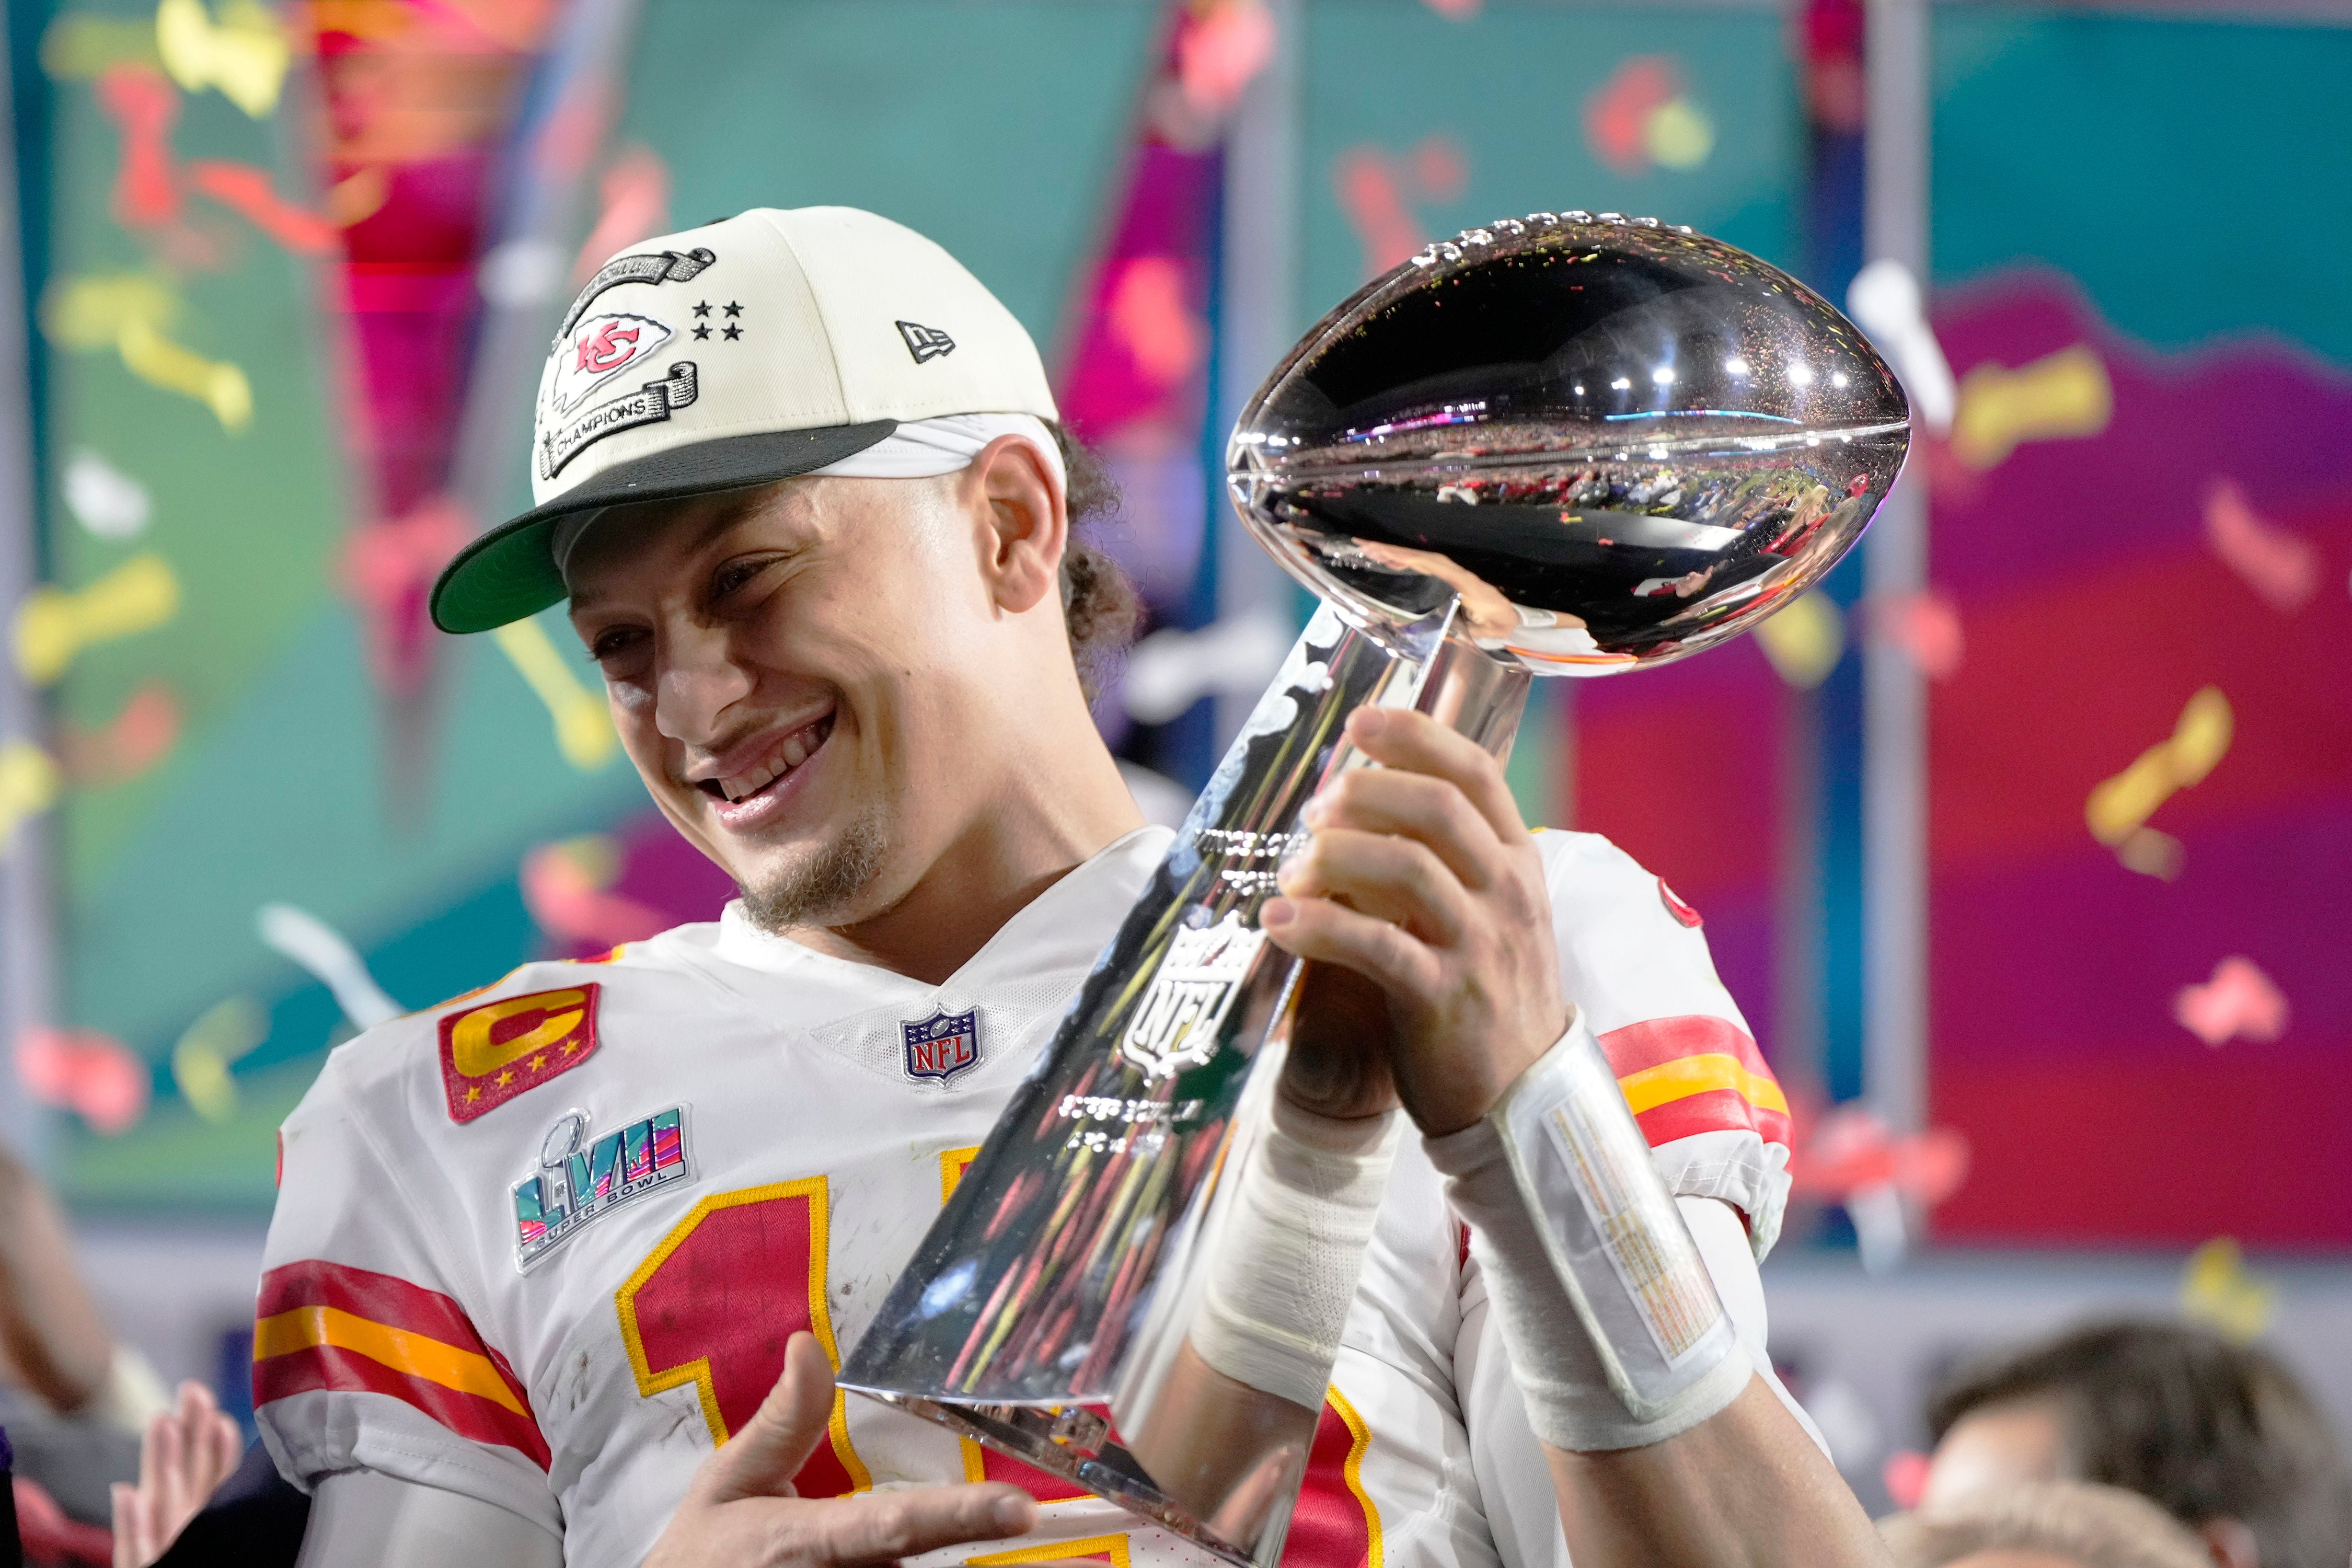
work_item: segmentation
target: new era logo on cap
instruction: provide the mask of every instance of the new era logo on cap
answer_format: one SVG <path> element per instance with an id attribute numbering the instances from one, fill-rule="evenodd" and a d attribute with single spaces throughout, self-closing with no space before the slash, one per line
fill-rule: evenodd
<path id="1" fill-rule="evenodd" d="M 554 523 L 577 512 L 761 484 L 821 468 L 887 438 L 898 424 L 959 414 L 1027 414 L 1048 421 L 1058 417 L 1039 356 L 1026 331 L 998 300 L 939 245 L 887 219 L 849 207 L 753 210 L 686 233 L 648 239 L 605 262 L 565 312 L 539 386 L 531 466 L 534 508 L 474 542 L 445 571 L 431 598 L 435 622 L 449 632 L 489 629 L 560 602 L 565 590 L 548 547 Z M 725 331 L 697 321 L 724 300 Z"/>
<path id="2" fill-rule="evenodd" d="M 903 320 L 895 323 L 909 352 L 918 364 L 950 353 L 957 345 L 946 331 Z"/>

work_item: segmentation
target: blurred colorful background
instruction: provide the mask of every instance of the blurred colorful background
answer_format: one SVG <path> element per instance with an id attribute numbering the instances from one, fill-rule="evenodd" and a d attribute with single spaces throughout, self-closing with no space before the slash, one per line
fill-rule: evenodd
<path id="1" fill-rule="evenodd" d="M 525 504 L 528 404 L 546 334 L 579 281 L 614 247 L 757 205 L 856 204 L 919 227 L 965 260 L 1044 344 L 1067 421 L 1109 458 L 1128 504 L 1106 541 L 1145 592 L 1150 632 L 1098 713 L 1149 811 L 1179 815 L 1302 619 L 1304 603 L 1235 527 L 1214 478 L 1233 412 L 1319 313 L 1436 234 L 1537 208 L 1652 213 L 1750 248 L 1850 307 L 1910 384 L 1923 429 L 1896 499 L 1825 588 L 1727 650 L 1633 679 L 1544 682 L 1512 768 L 1529 820 L 1611 834 L 1701 911 L 1720 968 L 1797 1106 L 1799 1212 L 1772 1265 L 1777 1350 L 1867 1500 L 1917 1433 L 1917 1389 L 1963 1350 L 2104 1306 L 2185 1312 L 2274 1342 L 2352 1419 L 2352 5 L 1691 0 L 10 0 L 0 321 L 0 1134 L 58 1190 L 117 1328 L 171 1372 L 215 1376 L 234 1405 L 278 1123 L 341 1039 L 551 952 L 585 952 L 715 911 L 730 889 L 651 813 L 606 721 L 592 669 L 557 621 L 459 642 L 429 631 L 423 591 L 461 542 Z"/>

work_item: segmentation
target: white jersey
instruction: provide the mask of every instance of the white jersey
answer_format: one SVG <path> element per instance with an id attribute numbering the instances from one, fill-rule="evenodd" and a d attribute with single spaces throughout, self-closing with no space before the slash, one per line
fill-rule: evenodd
<path id="1" fill-rule="evenodd" d="M 758 931 L 735 909 L 588 963 L 533 963 L 483 991 L 377 1028 L 337 1050 L 281 1133 L 281 1187 L 257 1312 L 255 1391 L 258 1425 L 281 1471 L 299 1488 L 357 1468 L 469 1495 L 543 1523 L 575 1564 L 636 1564 L 666 1525 L 698 1463 L 759 1407 L 793 1331 L 811 1330 L 832 1354 L 855 1342 L 1171 840 L 1150 827 L 1123 837 L 1033 900 L 944 985 L 844 961 Z M 1416 1142 L 1406 1141 L 1352 1311 L 1286 1554 L 1298 1568 L 1544 1568 L 1558 1531 L 1540 1458 L 1496 1350 L 1470 1377 L 1486 1312 L 1464 1237 Z M 1786 1186 L 1786 1107 L 1710 964 L 1695 917 L 1623 854 L 1591 835 L 1543 835 L 1568 997 L 1586 1011 L 1676 1192 L 1722 1197 L 1742 1210 L 1759 1254 L 1776 1231 Z M 804 1496 L 990 1477 L 1019 1481 L 1045 1501 L 1033 1538 L 937 1555 L 979 1564 L 1093 1556 L 1124 1568 L 1173 1568 L 1204 1554 L 1110 1505 L 877 1403 L 838 1397 L 825 1443 L 797 1479 Z M 1516 1475 L 1531 1498 L 1483 1498 Z"/>

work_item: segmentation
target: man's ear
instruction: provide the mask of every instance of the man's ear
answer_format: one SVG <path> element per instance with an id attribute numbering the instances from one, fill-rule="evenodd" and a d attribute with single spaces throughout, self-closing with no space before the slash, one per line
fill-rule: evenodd
<path id="1" fill-rule="evenodd" d="M 1067 539 L 1068 524 L 1065 500 L 1042 455 L 1029 440 L 1009 434 L 992 441 L 972 460 L 987 524 L 982 535 L 982 566 L 997 605 L 1010 613 L 1022 614 L 1059 592 L 1059 571 Z"/>

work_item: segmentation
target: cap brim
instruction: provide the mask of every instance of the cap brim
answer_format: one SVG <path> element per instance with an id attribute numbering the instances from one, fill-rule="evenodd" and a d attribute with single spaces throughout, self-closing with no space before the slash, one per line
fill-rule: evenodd
<path id="1" fill-rule="evenodd" d="M 434 585 L 429 603 L 431 618 L 442 631 L 456 634 L 487 631 L 535 614 L 564 599 L 567 591 L 550 552 L 553 526 L 564 517 L 609 507 L 671 500 L 760 485 L 808 473 L 864 450 L 894 433 L 898 421 L 885 419 L 854 425 L 751 434 L 698 442 L 625 462 L 478 537 L 448 563 Z"/>

